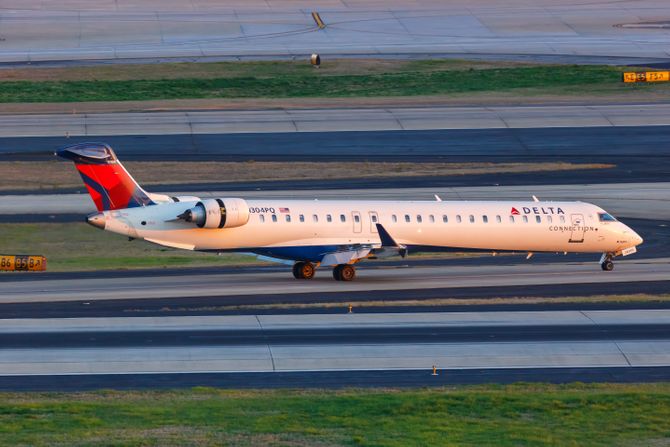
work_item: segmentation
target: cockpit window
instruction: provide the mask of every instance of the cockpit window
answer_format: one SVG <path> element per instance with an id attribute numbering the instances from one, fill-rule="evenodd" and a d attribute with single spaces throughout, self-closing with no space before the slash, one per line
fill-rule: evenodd
<path id="1" fill-rule="evenodd" d="M 607 213 L 598 213 L 599 219 L 599 221 L 604 222 L 613 222 L 617 220 L 611 215 Z"/>

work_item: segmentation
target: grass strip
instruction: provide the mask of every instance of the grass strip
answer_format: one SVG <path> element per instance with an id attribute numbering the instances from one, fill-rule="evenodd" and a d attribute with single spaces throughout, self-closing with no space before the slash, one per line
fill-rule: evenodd
<path id="1" fill-rule="evenodd" d="M 512 173 L 548 172 L 609 169 L 617 166 L 612 164 L 556 162 L 522 163 L 501 163 L 479 162 L 449 163 L 369 162 L 259 162 L 255 161 L 237 162 L 219 162 L 215 161 L 199 162 L 180 161 L 176 162 L 128 162 L 124 164 L 142 186 L 164 184 L 166 179 L 175 184 L 203 183 L 208 182 L 221 183 L 251 181 L 273 181 L 327 179 L 444 176 L 455 176 Z M 70 187 L 83 187 L 82 180 L 75 169 L 62 161 L 54 159 L 50 161 L 24 161 L 0 162 L 0 190 L 47 190 Z"/>
<path id="2" fill-rule="evenodd" d="M 544 65 L 498 68 L 434 69 L 427 60 L 425 64 L 408 65 L 401 69 L 391 67 L 388 72 L 345 74 L 314 70 L 284 70 L 280 69 L 261 71 L 258 75 L 242 72 L 238 75 L 203 78 L 43 81 L 0 81 L 0 103 L 32 102 L 67 102 L 112 101 L 206 98 L 278 98 L 319 97 L 362 97 L 440 95 L 473 92 L 533 89 L 546 93 L 557 92 L 597 92 L 592 86 L 601 85 L 609 93 L 623 89 L 664 88 L 651 86 L 623 86 L 620 79 L 622 68 L 603 66 Z M 275 62 L 274 67 L 283 67 Z"/>
<path id="3" fill-rule="evenodd" d="M 384 389 L 239 391 L 202 388 L 179 391 L 65 393 L 0 393 L 0 445 L 14 446 L 81 445 L 130 446 L 176 445 L 185 446 L 217 445 L 332 446 L 528 446 L 599 446 L 668 445 L 670 438 L 670 384 L 576 384 L 565 385 L 531 384 L 466 386 L 417 390 Z"/>

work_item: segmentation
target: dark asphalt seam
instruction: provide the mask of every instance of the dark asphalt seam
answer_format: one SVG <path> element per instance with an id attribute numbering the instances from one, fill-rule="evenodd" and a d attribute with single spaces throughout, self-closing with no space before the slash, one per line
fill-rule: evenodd
<path id="1" fill-rule="evenodd" d="M 618 350 L 626 361 L 628 365 L 629 366 L 633 366 L 628 358 L 619 345 L 618 342 L 615 341 L 614 343 Z"/>
<path id="2" fill-rule="evenodd" d="M 271 346 L 269 342 L 269 340 L 261 322 L 258 315 L 254 315 L 258 323 L 264 338 L 265 338 L 267 342 L 266 345 L 268 349 L 270 355 L 272 367 L 272 371 L 275 372 L 276 370 L 274 358 Z"/>
<path id="3" fill-rule="evenodd" d="M 580 310 L 580 314 L 582 315 L 590 321 L 595 325 L 598 326 L 598 323 L 595 321 L 590 317 L 586 314 L 585 313 L 584 311 Z"/>

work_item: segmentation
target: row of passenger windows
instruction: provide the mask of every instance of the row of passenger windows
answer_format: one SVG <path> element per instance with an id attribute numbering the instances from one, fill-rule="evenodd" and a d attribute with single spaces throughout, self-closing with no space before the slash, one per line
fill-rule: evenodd
<path id="1" fill-rule="evenodd" d="M 326 222 L 333 222 L 333 217 L 331 214 L 327 214 L 325 218 L 326 218 Z M 342 214 L 339 216 L 341 222 L 346 223 L 347 220 L 346 215 Z M 319 216 L 315 213 L 312 217 L 312 222 L 319 222 Z M 290 214 L 285 214 L 285 222 L 291 222 L 292 218 Z M 355 215 L 353 216 L 355 223 L 360 223 L 360 215 Z M 302 213 L 298 217 L 299 222 L 305 222 L 305 217 Z M 278 218 L 276 214 L 272 214 L 271 217 L 272 222 L 277 222 Z M 260 222 L 265 222 L 265 215 L 259 213 Z M 377 222 L 376 216 L 372 216 L 372 222 Z"/>
<path id="2" fill-rule="evenodd" d="M 520 216 L 509 215 L 509 223 L 521 222 L 528 223 L 529 221 L 529 216 Z M 476 215 L 469 215 L 466 220 L 471 223 L 474 223 L 478 220 Z M 482 223 L 489 223 L 489 215 L 481 215 L 480 218 Z M 404 217 L 404 221 L 408 223 L 412 223 L 412 216 L 405 214 Z M 455 218 L 456 223 L 462 223 L 464 220 L 461 215 L 456 215 Z M 500 215 L 495 215 L 495 223 L 502 223 L 503 219 Z M 450 218 L 446 215 L 442 215 L 442 223 L 448 223 Z M 416 223 L 422 223 L 423 219 L 422 215 L 416 215 Z M 434 215 L 429 215 L 427 220 L 431 223 L 435 223 L 435 219 Z M 542 216 L 536 215 L 534 220 L 538 223 L 542 223 Z M 554 218 L 550 215 L 545 216 L 547 222 L 552 223 Z M 393 223 L 398 222 L 398 217 L 393 214 L 391 218 Z M 558 216 L 560 223 L 565 223 L 565 216 Z M 519 217 L 519 219 L 515 218 Z"/>
<path id="3" fill-rule="evenodd" d="M 529 223 L 529 216 L 519 216 L 509 215 L 509 223 L 522 222 Z M 466 220 L 471 223 L 477 222 L 477 216 L 473 215 L 469 215 Z M 488 223 L 489 219 L 488 215 L 482 215 L 478 217 L 482 223 Z M 408 214 L 404 214 L 404 222 L 412 223 L 412 216 Z M 423 215 L 416 215 L 414 220 L 418 223 L 423 223 Z M 455 223 L 461 223 L 464 221 L 461 215 L 455 215 Z M 347 219 L 346 215 L 340 214 L 339 219 L 341 223 L 346 223 Z M 553 223 L 553 216 L 547 214 L 545 217 L 547 223 Z M 495 215 L 495 223 L 502 223 L 503 219 L 500 215 Z M 326 222 L 333 222 L 333 217 L 330 213 L 325 216 Z M 429 215 L 427 220 L 431 223 L 435 223 L 436 220 L 434 215 Z M 390 217 L 393 223 L 398 223 L 398 216 L 394 214 Z M 450 218 L 446 215 L 442 215 L 442 223 L 448 223 Z M 319 216 L 315 213 L 312 217 L 312 221 L 316 223 L 319 222 Z M 271 218 L 272 222 L 277 222 L 279 217 L 275 214 L 271 214 Z M 356 214 L 353 217 L 355 223 L 360 223 L 360 215 Z M 291 222 L 292 218 L 290 214 L 285 214 L 285 222 Z M 305 222 L 305 216 L 301 213 L 298 217 L 299 222 Z M 536 215 L 534 220 L 538 223 L 542 222 L 542 216 Z M 557 216 L 561 224 L 565 222 L 565 216 Z M 373 223 L 377 223 L 377 216 L 372 214 L 371 219 Z M 265 215 L 259 214 L 260 222 L 265 222 Z"/>

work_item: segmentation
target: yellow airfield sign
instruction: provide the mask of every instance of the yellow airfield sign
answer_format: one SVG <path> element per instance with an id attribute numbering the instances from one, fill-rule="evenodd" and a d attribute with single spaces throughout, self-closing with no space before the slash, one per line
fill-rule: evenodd
<path id="1" fill-rule="evenodd" d="M 626 83 L 649 82 L 666 82 L 670 81 L 670 71 L 660 71 L 656 72 L 623 72 L 623 82 Z"/>
<path id="2" fill-rule="evenodd" d="M 0 271 L 46 271 L 46 257 L 42 256 L 28 255 L 0 255 Z"/>

